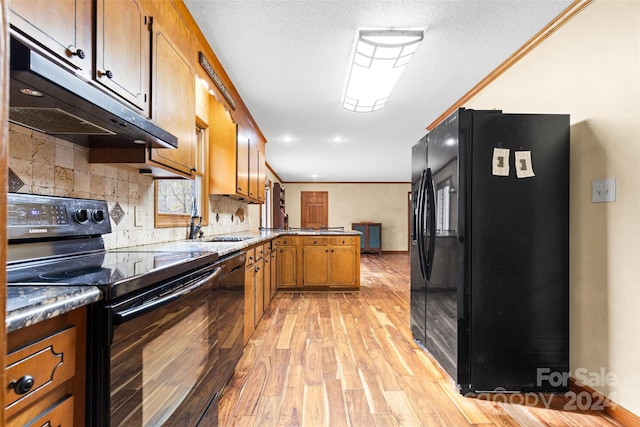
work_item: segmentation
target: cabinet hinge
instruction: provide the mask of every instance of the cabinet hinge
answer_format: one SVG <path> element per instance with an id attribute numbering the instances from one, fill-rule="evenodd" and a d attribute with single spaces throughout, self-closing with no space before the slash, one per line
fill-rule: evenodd
<path id="1" fill-rule="evenodd" d="M 153 17 L 151 16 L 146 17 L 145 15 L 145 24 L 147 25 L 149 33 L 153 31 Z"/>

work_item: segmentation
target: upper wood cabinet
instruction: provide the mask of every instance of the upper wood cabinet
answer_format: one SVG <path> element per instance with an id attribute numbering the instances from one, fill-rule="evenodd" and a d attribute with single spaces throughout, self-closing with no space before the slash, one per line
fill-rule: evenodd
<path id="1" fill-rule="evenodd" d="M 231 116 L 223 104 L 218 101 L 211 95 L 209 105 L 209 168 L 208 172 L 209 180 L 209 190 L 211 194 L 230 195 L 237 195 L 237 167 L 236 162 L 238 149 L 237 146 L 237 124 L 232 120 Z"/>
<path id="2" fill-rule="evenodd" d="M 257 201 L 263 204 L 264 200 L 265 171 L 266 171 L 264 155 L 264 144 L 262 144 L 262 151 L 259 142 L 255 138 L 248 141 L 249 150 L 248 155 L 248 164 L 249 198 Z"/>
<path id="3" fill-rule="evenodd" d="M 251 147 L 250 139 L 246 134 L 244 129 L 238 126 L 237 141 L 237 156 L 236 160 L 237 174 L 237 185 L 236 192 L 240 195 L 252 198 L 249 191 L 250 181 L 250 159 Z"/>
<path id="4" fill-rule="evenodd" d="M 226 195 L 237 199 L 255 203 L 262 203 L 264 199 L 264 176 L 265 170 L 264 157 L 260 155 L 260 143 L 247 128 L 241 127 L 234 122 L 224 105 L 211 95 L 209 107 L 209 189 L 211 194 Z"/>
<path id="5" fill-rule="evenodd" d="M 84 0 L 10 0 L 10 24 L 67 62 L 87 77 L 91 77 L 92 63 L 92 2 Z"/>
<path id="6" fill-rule="evenodd" d="M 140 2 L 136 0 L 123 0 L 119 1 L 105 0 L 96 0 L 96 32 L 95 36 L 96 50 L 95 54 L 96 58 L 95 80 L 137 107 L 145 114 L 149 115 L 150 61 L 150 18 Z"/>
<path id="7" fill-rule="evenodd" d="M 152 106 L 151 113 L 152 119 L 162 127 L 178 137 L 178 148 L 174 150 L 160 149 L 151 149 L 150 160 L 157 162 L 190 176 L 196 170 L 195 163 L 196 152 L 195 129 L 196 124 L 195 73 L 190 63 L 183 55 L 158 23 L 153 22 L 153 49 L 152 62 L 153 66 L 152 95 Z"/>

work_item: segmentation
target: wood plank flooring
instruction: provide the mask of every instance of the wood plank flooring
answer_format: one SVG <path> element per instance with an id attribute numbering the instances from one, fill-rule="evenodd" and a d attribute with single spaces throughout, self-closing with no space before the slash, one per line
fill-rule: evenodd
<path id="1" fill-rule="evenodd" d="M 249 342 L 232 378 L 221 398 L 219 409 L 219 426 L 319 426 L 384 427 L 391 426 L 622 426 L 601 411 L 571 410 L 569 400 L 563 396 L 551 397 L 547 395 L 498 396 L 490 400 L 462 397 L 450 380 L 428 354 L 414 344 L 409 327 L 409 256 L 405 254 L 385 254 L 381 255 L 361 255 L 361 291 L 357 293 L 324 292 L 294 293 L 277 293 Z"/>

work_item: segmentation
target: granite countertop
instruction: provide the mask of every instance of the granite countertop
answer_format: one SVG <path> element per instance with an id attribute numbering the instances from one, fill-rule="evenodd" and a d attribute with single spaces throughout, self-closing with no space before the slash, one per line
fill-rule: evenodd
<path id="1" fill-rule="evenodd" d="M 96 286 L 20 286 L 13 285 L 7 287 L 6 326 L 6 331 L 11 332 L 73 310 L 97 301 L 101 298 L 101 292 Z"/>
<path id="2" fill-rule="evenodd" d="M 11 332 L 95 302 L 101 300 L 101 292 L 96 286 L 28 286 L 12 285 L 7 287 L 6 328 L 7 332 Z M 208 236 L 195 240 L 193 244 L 200 246 L 211 252 L 217 252 L 220 257 L 237 252 L 249 247 L 262 243 L 280 236 L 294 236 L 298 235 L 313 236 L 335 236 L 362 235 L 357 231 L 340 231 L 282 230 L 263 230 L 252 232 L 243 232 L 214 236 Z M 173 242 L 168 242 L 164 245 L 169 245 Z"/>

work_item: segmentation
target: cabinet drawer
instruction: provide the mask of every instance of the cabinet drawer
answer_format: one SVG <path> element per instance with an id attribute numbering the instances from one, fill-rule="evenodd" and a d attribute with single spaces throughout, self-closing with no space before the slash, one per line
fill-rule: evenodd
<path id="1" fill-rule="evenodd" d="M 331 244 L 337 246 L 345 245 L 347 246 L 351 246 L 356 244 L 356 237 L 352 236 L 344 236 L 346 237 L 332 238 L 331 240 Z"/>
<path id="2" fill-rule="evenodd" d="M 320 246 L 326 246 L 328 243 L 329 238 L 321 237 L 305 237 L 302 243 L 306 246 L 311 246 L 315 245 Z"/>
<path id="3" fill-rule="evenodd" d="M 253 265 L 256 259 L 256 252 L 255 248 L 251 248 L 246 250 L 246 265 L 244 266 L 248 267 Z"/>
<path id="4" fill-rule="evenodd" d="M 255 248 L 255 254 L 256 260 L 258 260 L 263 259 L 265 252 L 265 245 L 260 245 L 256 247 Z"/>
<path id="5" fill-rule="evenodd" d="M 73 396 L 68 396 L 46 409 L 35 419 L 29 420 L 29 425 L 36 426 L 49 426 L 70 427 L 74 426 L 74 400 Z M 7 421 L 7 427 L 21 427 L 25 425 L 23 421 L 19 419 L 15 419 Z"/>
<path id="6" fill-rule="evenodd" d="M 292 246 L 296 244 L 295 237 L 291 236 L 292 237 L 281 237 L 276 240 L 276 244 L 279 246 Z"/>
<path id="7" fill-rule="evenodd" d="M 75 327 L 70 327 L 19 349 L 9 354 L 6 359 L 7 365 L 5 378 L 7 385 L 4 390 L 7 417 L 28 405 L 36 401 L 53 389 L 62 384 L 74 376 L 76 363 L 75 357 L 76 335 Z"/>

